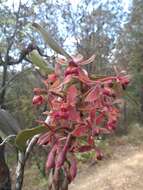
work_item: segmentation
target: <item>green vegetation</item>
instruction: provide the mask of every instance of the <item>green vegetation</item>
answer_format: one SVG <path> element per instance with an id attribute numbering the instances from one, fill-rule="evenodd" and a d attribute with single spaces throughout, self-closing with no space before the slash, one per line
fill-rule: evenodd
<path id="1" fill-rule="evenodd" d="M 45 0 L 39 1 L 33 0 L 26 3 L 23 1 L 17 5 L 9 5 L 5 0 L 0 2 L 0 11 L 1 15 L 0 26 L 0 115 L 0 136 L 4 137 L 10 134 L 14 134 L 27 128 L 33 128 L 27 131 L 30 136 L 18 136 L 16 141 L 18 145 L 25 143 L 27 139 L 37 133 L 35 127 L 38 125 L 36 121 L 45 119 L 45 115 L 39 116 L 43 111 L 47 110 L 46 106 L 34 108 L 32 104 L 33 90 L 37 86 L 43 88 L 43 81 L 55 68 L 55 60 L 59 57 L 58 53 L 70 59 L 72 55 L 81 54 L 86 59 L 95 53 L 96 57 L 92 64 L 85 66 L 90 75 L 103 76 L 115 75 L 119 73 L 128 74 L 131 79 L 131 81 L 124 96 L 125 100 L 120 107 L 122 116 L 121 116 L 116 133 L 116 137 L 109 138 L 105 136 L 101 139 L 97 140 L 97 143 L 105 153 L 105 158 L 111 156 L 113 149 L 110 147 L 114 144 L 115 146 L 127 144 L 138 146 L 142 144 L 143 100 L 143 7 L 143 0 L 132 0 L 129 4 L 128 10 L 124 10 L 123 0 L 116 1 L 116 0 L 100 2 L 97 0 L 81 0 L 75 5 L 67 1 L 49 1 Z M 36 187 L 45 189 L 47 182 L 44 177 L 43 166 L 43 162 L 32 155 L 35 165 L 28 168 L 28 163 L 25 175 L 25 181 L 32 176 L 31 182 L 28 188 Z M 94 161 L 96 156 L 95 152 L 76 154 L 81 165 L 89 160 Z M 9 167 L 16 158 L 8 149 L 7 155 Z M 45 40 L 44 43 L 38 32 L 41 32 Z M 41 158 L 46 159 L 45 153 Z M 25 183 L 24 189 L 28 190 Z M 45 34 L 45 30 L 50 32 Z M 37 21 L 40 25 L 34 23 Z M 24 145 L 22 151 L 26 148 Z M 61 49 L 58 44 L 62 47 Z"/>

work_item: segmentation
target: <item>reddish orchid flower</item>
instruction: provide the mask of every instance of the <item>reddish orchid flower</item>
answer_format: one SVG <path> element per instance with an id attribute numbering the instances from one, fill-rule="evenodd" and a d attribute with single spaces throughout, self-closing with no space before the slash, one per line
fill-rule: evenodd
<path id="1" fill-rule="evenodd" d="M 125 75 L 104 77 L 93 80 L 82 66 L 90 63 L 94 61 L 95 57 L 94 55 L 84 62 L 82 55 L 67 61 L 62 59 L 58 60 L 58 64 L 55 68 L 55 72 L 48 76 L 48 80 L 44 81 L 45 89 L 34 88 L 35 95 L 33 98 L 33 104 L 40 105 L 44 103 L 48 104 L 49 110 L 43 113 L 47 116 L 46 121 L 40 121 L 44 128 L 46 126 L 49 131 L 43 134 L 39 137 L 38 144 L 49 146 L 51 150 L 48 156 L 46 164 L 46 169 L 53 169 L 55 184 L 58 179 L 61 167 L 67 174 L 66 174 L 70 182 L 75 178 L 77 171 L 77 165 L 75 157 L 76 153 L 79 152 L 96 151 L 96 160 L 100 160 L 103 158 L 103 154 L 97 146 L 96 148 L 96 137 L 100 135 L 107 135 L 113 132 L 116 128 L 120 112 L 117 106 L 121 101 L 120 101 L 122 93 L 119 93 L 119 90 L 123 90 L 129 83 L 129 77 Z M 63 64 L 67 66 L 63 72 L 61 68 Z"/>

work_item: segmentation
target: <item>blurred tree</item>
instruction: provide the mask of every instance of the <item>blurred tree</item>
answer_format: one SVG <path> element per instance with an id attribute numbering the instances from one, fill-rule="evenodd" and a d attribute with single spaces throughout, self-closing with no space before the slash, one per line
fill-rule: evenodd
<path id="1" fill-rule="evenodd" d="M 5 157 L 4 153 L 5 145 L 1 145 L 3 146 L 0 146 L 0 189 L 3 190 L 11 190 L 11 181 L 8 167 L 5 161 Z M 2 140 L 0 136 L 0 145 L 2 142 Z"/>
<path id="2" fill-rule="evenodd" d="M 2 34 L 0 39 L 1 43 L 0 63 L 0 65 L 3 69 L 1 87 L 2 89 L 0 95 L 0 103 L 1 107 L 4 107 L 5 100 L 5 96 L 6 90 L 4 87 L 6 85 L 7 81 L 7 77 L 9 66 L 13 66 L 16 65 L 22 61 L 25 56 L 25 52 L 22 52 L 19 57 L 16 57 L 19 52 L 20 47 L 20 43 L 17 43 L 22 41 L 23 34 L 22 27 L 23 29 L 22 19 L 25 23 L 25 16 L 22 10 L 21 10 L 23 7 L 20 0 L 19 6 L 16 10 L 13 3 L 13 5 L 11 8 L 6 5 L 5 2 L 0 4 L 0 11 L 2 15 L 2 18 L 0 22 L 0 33 Z"/>
<path id="3" fill-rule="evenodd" d="M 138 103 L 138 105 L 141 105 L 136 109 L 132 109 L 132 114 L 135 115 L 133 116 L 138 115 L 141 121 L 142 119 L 143 103 L 143 52 L 143 4 L 143 0 L 133 0 L 131 10 L 131 12 L 128 17 L 128 21 L 126 22 L 123 30 L 121 34 L 118 39 L 118 42 L 116 46 L 116 52 L 114 58 L 115 62 L 119 65 L 124 69 L 130 71 L 131 74 L 132 72 L 132 84 L 130 87 L 130 93 Z"/>
<path id="4" fill-rule="evenodd" d="M 115 48 L 116 40 L 121 30 L 121 26 L 123 19 L 125 13 L 124 13 L 122 5 L 122 1 L 107 1 L 103 2 L 96 0 L 81 0 L 76 9 L 70 4 L 65 5 L 62 16 L 66 23 L 66 27 L 70 33 L 71 38 L 73 38 L 75 42 L 77 52 L 83 54 L 86 58 L 92 55 L 92 54 L 96 54 L 96 59 L 94 63 L 88 66 L 88 70 L 93 73 L 97 72 L 97 73 L 105 71 L 105 67 L 108 67 L 110 62 L 110 58 L 112 54 L 112 50 Z"/>
<path id="5" fill-rule="evenodd" d="M 0 4 L 1 19 L 0 22 L 0 34 L 1 32 L 0 41 L 0 45 L 1 43 L 0 50 L 0 86 L 1 84 L 0 93 L 0 104 L 1 108 L 5 109 L 10 111 L 14 117 L 18 120 L 19 126 L 20 128 L 29 127 L 32 125 L 33 117 L 32 106 L 31 102 L 32 96 L 32 90 L 36 83 L 40 83 L 39 79 L 32 72 L 27 69 L 27 65 L 29 68 L 29 62 L 26 56 L 33 48 L 37 48 L 42 53 L 37 46 L 33 45 L 35 44 L 33 37 L 39 34 L 33 32 L 30 27 L 30 22 L 34 21 L 35 17 L 35 13 L 33 11 L 34 7 L 28 1 L 23 4 L 20 0 L 18 5 L 14 1 L 12 5 L 8 5 L 7 1 L 2 1 Z M 5 135 L 9 134 L 10 129 L 5 131 Z M 37 44 L 40 46 L 41 42 L 37 40 Z M 4 125 L 5 119 L 0 125 Z M 45 57 L 49 60 L 49 55 Z M 35 37 L 35 39 L 40 39 L 38 38 Z M 0 128 L 3 129 L 3 127 Z"/>
<path id="6" fill-rule="evenodd" d="M 0 31 L 1 35 L 0 40 L 1 45 L 0 50 L 0 67 L 4 70 L 0 74 L 1 79 L 0 102 L 0 106 L 11 111 L 21 124 L 30 126 L 32 123 L 32 116 L 30 98 L 32 96 L 31 89 L 29 89 L 34 87 L 35 79 L 33 75 L 24 75 L 24 81 L 22 76 L 15 81 L 15 76 L 23 70 L 25 70 L 27 65 L 30 66 L 25 56 L 27 52 L 25 48 L 30 43 L 38 45 L 40 52 L 50 63 L 52 62 L 51 55 L 56 55 L 49 48 L 45 48 L 46 46 L 43 42 L 39 34 L 32 29 L 30 23 L 37 22 L 47 29 L 58 42 L 71 53 L 82 53 L 86 59 L 88 57 L 95 52 L 96 56 L 96 61 L 88 68 L 90 72 L 95 73 L 100 73 L 98 72 L 106 73 L 106 67 L 109 67 L 111 60 L 111 56 L 115 47 L 118 35 L 120 34 L 122 22 L 124 15 L 124 13 L 121 0 L 115 1 L 116 0 L 102 2 L 98 0 L 82 0 L 76 5 L 72 4 L 67 0 L 62 1 L 58 0 L 54 1 L 38 0 L 24 2 L 20 1 L 18 6 L 15 1 L 9 5 L 6 0 L 0 3 L 1 20 L 0 23 Z M 32 76 L 32 80 L 28 77 Z M 26 123 L 23 122 L 24 119 Z M 28 114 L 28 110 L 30 110 Z"/>
<path id="7" fill-rule="evenodd" d="M 103 2 L 99 0 L 82 0 L 76 5 L 71 4 L 68 0 L 61 1 L 59 0 L 34 0 L 28 1 L 24 3 L 20 1 L 18 6 L 14 2 L 10 7 L 6 1 L 0 1 L 0 12 L 1 16 L 0 25 L 0 73 L 0 106 L 3 108 L 8 110 L 16 119 L 20 129 L 31 127 L 36 116 L 37 110 L 33 110 L 31 103 L 32 95 L 32 90 L 35 86 L 35 84 L 42 85 L 35 74 L 26 68 L 31 66 L 25 55 L 32 49 L 25 49 L 31 42 L 33 47 L 38 48 L 41 54 L 51 63 L 51 55 L 56 56 L 43 42 L 39 34 L 32 29 L 31 28 L 31 22 L 39 22 L 45 29 L 49 30 L 53 37 L 65 48 L 71 53 L 81 53 L 86 59 L 95 53 L 96 55 L 96 61 L 88 67 L 88 71 L 95 73 L 106 73 L 107 69 L 112 61 L 111 57 L 114 53 L 117 40 L 121 32 L 122 24 L 124 17 L 124 13 L 121 0 L 115 0 Z M 131 24 L 137 25 L 134 19 L 136 12 L 134 9 L 125 30 L 130 32 L 125 32 L 125 35 L 120 37 L 124 44 L 127 40 L 127 45 L 123 44 L 122 48 L 127 50 L 126 52 L 133 52 L 131 57 L 134 57 L 135 51 L 137 56 L 137 54 L 142 52 L 142 49 L 136 49 L 138 41 L 135 40 L 139 34 L 133 39 L 134 34 L 133 30 L 135 29 Z M 4 122 L 11 127 L 11 130 L 5 130 L 5 133 L 11 133 L 13 129 L 9 123 L 11 118 L 9 114 L 0 109 L 0 117 L 6 116 Z M 128 64 L 133 60 L 128 57 L 128 53 L 122 57 L 126 59 Z M 136 41 L 136 45 L 134 49 L 129 50 L 134 45 L 134 40 Z M 134 1 L 133 7 L 138 6 Z M 124 43 L 124 36 L 127 36 L 127 38 Z M 141 54 L 136 58 L 140 60 Z M 138 24 L 140 24 L 140 19 L 138 19 Z M 137 74 L 136 77 L 142 76 Z M 0 123 L 1 126 L 5 123 Z"/>

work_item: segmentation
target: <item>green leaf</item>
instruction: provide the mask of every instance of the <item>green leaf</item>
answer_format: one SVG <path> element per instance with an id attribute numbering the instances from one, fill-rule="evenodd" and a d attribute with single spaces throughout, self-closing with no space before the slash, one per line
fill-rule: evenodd
<path id="1" fill-rule="evenodd" d="M 46 43 L 56 52 L 68 58 L 69 59 L 71 59 L 71 56 L 66 52 L 65 51 L 62 47 L 60 47 L 58 43 L 53 39 L 50 33 L 49 33 L 45 30 L 38 24 L 37 23 L 33 23 L 33 25 L 38 31 L 39 32 L 41 33 Z"/>
<path id="2" fill-rule="evenodd" d="M 33 65 L 37 66 L 39 69 L 41 73 L 41 74 L 46 75 L 53 73 L 53 69 L 49 68 L 48 69 L 48 64 L 47 63 L 38 52 L 37 50 L 33 50 L 33 51 L 29 53 L 28 58 L 28 59 L 32 61 Z"/>
<path id="3" fill-rule="evenodd" d="M 16 137 L 15 142 L 16 146 L 22 151 L 24 151 L 24 148 L 25 150 L 27 140 L 31 138 L 35 135 L 48 131 L 49 130 L 45 127 L 41 126 L 37 126 L 37 127 L 29 129 L 22 130 Z"/>

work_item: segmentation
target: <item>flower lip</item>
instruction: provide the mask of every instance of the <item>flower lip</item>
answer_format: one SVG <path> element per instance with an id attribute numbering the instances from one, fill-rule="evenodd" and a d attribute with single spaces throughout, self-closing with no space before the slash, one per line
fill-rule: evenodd
<path id="1" fill-rule="evenodd" d="M 73 59 L 69 61 L 69 66 L 77 66 L 77 64 Z"/>
<path id="2" fill-rule="evenodd" d="M 56 81 L 57 80 L 57 76 L 54 72 L 52 75 L 51 73 L 48 77 L 49 82 L 53 82 L 52 83 Z"/>
<path id="3" fill-rule="evenodd" d="M 78 75 L 78 67 L 76 66 L 70 66 L 66 69 L 65 74 L 65 76 L 75 74 L 73 75 Z"/>

